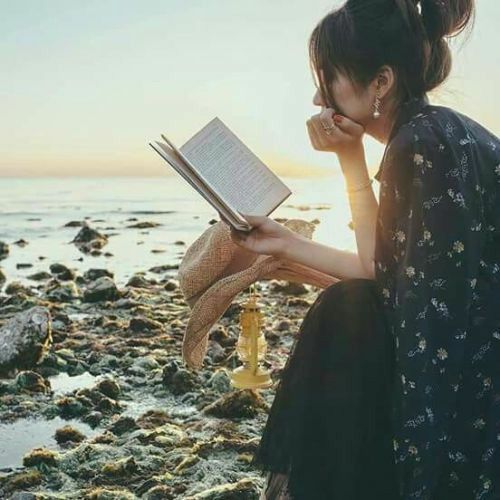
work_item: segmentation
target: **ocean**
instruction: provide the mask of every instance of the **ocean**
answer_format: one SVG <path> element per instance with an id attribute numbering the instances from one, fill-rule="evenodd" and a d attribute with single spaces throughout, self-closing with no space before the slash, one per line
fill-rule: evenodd
<path id="1" fill-rule="evenodd" d="M 51 263 L 62 263 L 80 273 L 90 268 L 105 268 L 113 272 L 118 286 L 123 286 L 134 273 L 147 270 L 154 266 L 179 263 L 187 247 L 208 227 L 211 219 L 219 219 L 218 213 L 179 176 L 127 177 L 83 178 L 76 177 L 4 178 L 0 179 L 0 240 L 10 245 L 10 255 L 0 263 L 8 282 L 15 280 L 25 283 L 36 284 L 27 277 L 37 271 L 48 271 Z M 269 217 L 301 218 L 307 220 L 320 219 L 313 236 L 313 240 L 342 249 L 356 251 L 355 234 L 348 226 L 351 216 L 345 189 L 345 182 L 341 174 L 333 172 L 331 177 L 301 178 L 280 176 L 294 193 Z M 80 227 L 63 227 L 67 222 L 85 220 L 95 229 L 109 236 L 108 244 L 103 248 L 103 253 L 110 252 L 112 256 L 94 256 L 82 253 L 71 241 L 79 231 Z M 146 229 L 128 228 L 132 224 L 144 221 L 157 222 L 162 226 Z M 30 263 L 32 267 L 18 269 L 16 265 Z M 23 246 L 15 244 L 20 238 L 28 243 Z"/>

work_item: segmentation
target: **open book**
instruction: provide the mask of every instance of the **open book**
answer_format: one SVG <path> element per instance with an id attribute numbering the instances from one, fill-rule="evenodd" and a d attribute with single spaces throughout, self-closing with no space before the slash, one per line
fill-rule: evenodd
<path id="1" fill-rule="evenodd" d="M 182 146 L 178 148 L 166 137 L 162 134 L 163 142 L 149 143 L 152 148 L 178 172 L 191 186 L 205 198 L 210 205 L 222 214 L 235 229 L 249 231 L 253 228 L 241 214 L 258 215 L 268 215 L 293 193 L 218 117 L 215 117 Z"/>

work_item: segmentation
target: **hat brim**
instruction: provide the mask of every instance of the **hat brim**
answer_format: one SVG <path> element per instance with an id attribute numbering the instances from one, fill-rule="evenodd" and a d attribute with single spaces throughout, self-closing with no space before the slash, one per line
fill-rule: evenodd
<path id="1" fill-rule="evenodd" d="M 231 304 L 237 294 L 246 289 L 253 283 L 269 275 L 279 267 L 281 261 L 273 256 L 260 255 L 250 267 L 221 279 L 216 282 L 203 293 L 192 307 L 191 314 L 186 327 L 182 349 L 183 359 L 190 368 L 198 368 L 202 367 L 208 344 L 208 332 L 212 325 L 218 320 Z"/>

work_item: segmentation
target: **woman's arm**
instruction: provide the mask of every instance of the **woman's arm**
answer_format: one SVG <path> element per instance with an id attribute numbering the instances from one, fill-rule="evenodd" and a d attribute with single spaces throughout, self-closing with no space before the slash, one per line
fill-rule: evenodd
<path id="1" fill-rule="evenodd" d="M 300 236 L 293 238 L 283 251 L 280 257 L 303 264 L 341 279 L 350 278 L 360 278 L 375 279 L 374 262 L 375 232 L 378 204 L 371 187 L 371 186 L 348 194 L 358 253 L 340 250 Z M 369 180 L 363 147 L 347 155 L 338 155 L 343 171 L 347 190 L 366 184 Z"/>
<path id="2" fill-rule="evenodd" d="M 290 242 L 277 257 L 297 262 L 340 279 L 353 278 L 364 278 L 373 279 L 373 275 L 366 272 L 360 261 L 358 254 L 325 245 L 297 234 L 293 236 Z"/>
<path id="3" fill-rule="evenodd" d="M 358 257 L 365 272 L 369 277 L 374 278 L 375 233 L 378 207 L 378 203 L 373 192 L 371 185 L 367 187 L 348 194 L 351 212 L 358 252 Z M 338 155 L 345 181 L 346 189 L 355 189 L 366 184 L 370 179 L 365 159 L 364 148 L 362 147 L 347 155 Z"/>

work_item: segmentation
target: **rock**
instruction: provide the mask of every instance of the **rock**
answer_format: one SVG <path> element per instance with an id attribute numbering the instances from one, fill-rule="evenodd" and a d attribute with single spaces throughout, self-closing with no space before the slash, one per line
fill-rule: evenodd
<path id="1" fill-rule="evenodd" d="M 32 295 L 30 288 L 26 286 L 19 281 L 13 281 L 9 283 L 5 289 L 5 293 L 11 295 L 19 295 L 23 294 L 28 296 Z"/>
<path id="2" fill-rule="evenodd" d="M 6 322 L 0 329 L 0 374 L 4 374 L 15 368 L 20 369 L 27 369 L 31 368 L 42 360 L 50 347 L 52 340 L 50 311 L 45 307 L 39 306 L 35 306 L 27 310 L 17 313 Z"/>
<path id="3" fill-rule="evenodd" d="M 70 426 L 71 425 L 67 425 L 63 427 L 56 430 L 54 437 L 58 444 L 64 444 L 62 443 L 72 442 L 77 443 L 82 441 L 87 437 L 78 430 Z"/>
<path id="4" fill-rule="evenodd" d="M 212 363 L 212 364 L 217 363 L 225 359 L 226 355 L 225 351 L 219 343 L 215 341 L 209 341 L 209 346 L 206 355 Z"/>
<path id="5" fill-rule="evenodd" d="M 85 500 L 136 500 L 137 496 L 125 489 L 119 488 L 113 488 L 97 487 L 90 490 L 85 496 Z"/>
<path id="6" fill-rule="evenodd" d="M 180 498 L 185 498 L 177 495 L 177 491 L 181 492 L 185 490 L 185 485 L 176 485 L 176 492 L 172 492 L 172 487 L 160 484 L 151 488 L 151 489 L 147 491 L 146 500 L 176 500 Z"/>
<path id="7" fill-rule="evenodd" d="M 0 290 L 3 287 L 7 280 L 6 276 L 2 269 L 0 269 Z"/>
<path id="8" fill-rule="evenodd" d="M 137 368 L 146 372 L 150 372 L 159 368 L 160 368 L 160 365 L 153 356 L 142 356 L 135 359 L 132 367 Z"/>
<path id="9" fill-rule="evenodd" d="M 140 497 L 141 498 L 147 498 L 142 496 L 154 487 L 156 486 L 160 486 L 160 483 L 158 479 L 152 478 L 148 478 L 138 487 L 137 487 L 135 491 L 136 495 Z M 164 496 L 163 495 L 162 499 L 166 498 L 170 498 Z M 150 498 L 149 495 L 148 498 Z"/>
<path id="10" fill-rule="evenodd" d="M 141 428 L 146 429 L 155 429 L 155 428 L 171 421 L 171 418 L 167 412 L 163 410 L 148 410 L 137 419 L 137 423 Z"/>
<path id="11" fill-rule="evenodd" d="M 209 339 L 215 341 L 224 347 L 232 346 L 236 343 L 237 339 L 235 336 L 231 336 L 227 329 L 221 324 L 217 323 L 212 327 L 209 333 Z"/>
<path id="12" fill-rule="evenodd" d="M 165 384 L 165 376 L 163 379 L 164 383 L 171 392 L 175 395 L 185 394 L 186 393 L 195 390 L 199 386 L 200 382 L 199 378 L 197 374 L 191 371 L 182 368 L 175 372 L 172 376 L 169 384 Z"/>
<path id="13" fill-rule="evenodd" d="M 32 280 L 35 281 L 41 281 L 46 280 L 52 278 L 52 275 L 49 273 L 45 271 L 41 271 L 32 274 L 27 277 L 27 278 Z"/>
<path id="14" fill-rule="evenodd" d="M 112 433 L 119 436 L 123 434 L 132 430 L 138 429 L 139 427 L 133 417 L 125 416 L 121 416 L 116 420 L 112 423 L 109 429 Z"/>
<path id="15" fill-rule="evenodd" d="M 55 401 L 56 404 L 62 417 L 67 418 L 79 417 L 87 413 L 89 408 L 83 403 L 81 399 L 78 399 L 71 396 L 65 396 Z"/>
<path id="16" fill-rule="evenodd" d="M 109 277 L 110 278 L 114 278 L 114 273 L 106 269 L 100 268 L 91 268 L 86 271 L 83 276 L 85 280 L 90 281 L 94 281 L 99 278 L 105 276 Z"/>
<path id="17" fill-rule="evenodd" d="M 32 450 L 23 457 L 23 465 L 27 467 L 36 466 L 43 464 L 50 466 L 56 466 L 57 464 L 58 454 L 51 450 L 41 447 Z"/>
<path id="18" fill-rule="evenodd" d="M 51 264 L 49 268 L 51 273 L 56 276 L 60 280 L 74 280 L 76 276 L 75 272 L 64 265 L 59 263 Z"/>
<path id="19" fill-rule="evenodd" d="M 172 359 L 164 365 L 162 373 L 163 384 L 166 385 L 170 385 L 173 376 L 180 368 L 180 364 L 177 359 Z"/>
<path id="20" fill-rule="evenodd" d="M 10 498 L 10 500 L 38 500 L 36 494 L 29 492 L 15 492 Z"/>
<path id="21" fill-rule="evenodd" d="M 93 282 L 92 281 L 84 293 L 83 300 L 84 302 L 88 302 L 111 301 L 119 299 L 121 295 L 112 279 L 106 276 L 102 276 Z"/>
<path id="22" fill-rule="evenodd" d="M 232 391 L 232 388 L 229 376 L 225 369 L 219 369 L 212 375 L 208 382 L 208 386 L 212 388 L 215 391 L 219 393 L 226 393 Z"/>
<path id="23" fill-rule="evenodd" d="M 138 466 L 133 456 L 120 459 L 104 464 L 101 471 L 105 475 L 112 477 L 122 477 L 130 475 L 128 474 L 133 474 L 139 470 Z"/>
<path id="24" fill-rule="evenodd" d="M 174 280 L 170 279 L 166 279 L 168 280 L 164 283 L 164 289 L 167 291 L 173 291 L 178 289 L 179 287 L 178 282 Z"/>
<path id="25" fill-rule="evenodd" d="M 286 332 L 290 331 L 292 327 L 292 323 L 287 319 L 278 319 L 273 325 L 272 330 L 276 330 L 282 332 Z"/>
<path id="26" fill-rule="evenodd" d="M 5 485 L 5 491 L 12 491 L 22 489 L 26 489 L 37 486 L 43 481 L 43 476 L 39 470 L 27 470 L 9 477 Z M 37 500 L 33 493 L 26 492 L 21 492 L 15 491 L 12 496 L 8 496 L 9 500 Z"/>
<path id="27" fill-rule="evenodd" d="M 103 394 L 115 400 L 118 399 L 121 392 L 121 389 L 119 385 L 115 380 L 111 379 L 103 379 L 97 383 L 97 389 Z"/>
<path id="28" fill-rule="evenodd" d="M 258 480 L 253 478 L 245 478 L 235 483 L 229 483 L 216 486 L 191 496 L 183 496 L 184 500 L 254 500 L 258 498 L 260 494 L 260 488 Z"/>
<path id="29" fill-rule="evenodd" d="M 154 266 L 148 269 L 149 272 L 160 274 L 166 271 L 171 270 L 178 269 L 178 264 L 163 264 L 165 265 L 158 266 Z"/>
<path id="30" fill-rule="evenodd" d="M 201 458 L 199 456 L 195 455 L 192 454 L 187 456 L 178 464 L 174 470 L 174 474 L 178 475 L 182 474 L 185 470 L 199 462 Z"/>
<path id="31" fill-rule="evenodd" d="M 16 263 L 16 269 L 21 269 L 33 267 L 33 264 L 29 263 Z"/>
<path id="32" fill-rule="evenodd" d="M 135 274 L 130 278 L 126 284 L 126 286 L 132 287 L 135 288 L 148 288 L 150 285 L 149 281 L 141 274 Z"/>
<path id="33" fill-rule="evenodd" d="M 99 250 L 108 243 L 108 237 L 91 228 L 86 221 L 78 233 L 71 242 L 75 244 L 79 250 L 85 253 L 91 253 L 95 250 Z"/>
<path id="34" fill-rule="evenodd" d="M 256 392 L 250 389 L 244 389 L 235 391 L 223 396 L 203 409 L 203 413 L 221 418 L 248 418 L 255 417 L 260 409 L 268 410 L 267 405 L 262 397 Z"/>
<path id="35" fill-rule="evenodd" d="M 162 224 L 157 222 L 145 221 L 144 222 L 140 222 L 130 225 L 125 226 L 128 228 L 138 228 L 142 229 L 147 228 L 152 228 L 164 225 Z"/>
<path id="36" fill-rule="evenodd" d="M 83 221 L 71 221 L 67 223 L 62 227 L 80 227 L 86 223 Z"/>
<path id="37" fill-rule="evenodd" d="M 14 244 L 20 247 L 26 247 L 24 246 L 28 245 L 28 241 L 27 241 L 22 238 L 14 242 Z"/>
<path id="38" fill-rule="evenodd" d="M 31 371 L 22 371 L 15 377 L 15 383 L 16 387 L 27 392 L 34 392 L 49 393 L 51 390 L 51 386 L 49 381 L 44 379 L 41 375 L 35 372 Z"/>
<path id="39" fill-rule="evenodd" d="M 80 298 L 81 294 L 79 289 L 74 281 L 69 281 L 62 283 L 58 282 L 53 286 L 48 288 L 46 292 L 46 297 L 50 300 L 56 302 L 71 302 L 76 299 Z"/>
<path id="40" fill-rule="evenodd" d="M 7 258 L 10 252 L 9 245 L 6 243 L 2 241 L 0 241 L 0 260 Z"/>
<path id="41" fill-rule="evenodd" d="M 98 411 L 91 411 L 86 415 L 82 417 L 82 421 L 88 424 L 92 427 L 96 427 L 101 421 L 104 417 L 103 413 Z"/>
<path id="42" fill-rule="evenodd" d="M 163 324 L 158 321 L 148 318 L 144 316 L 135 317 L 130 320 L 129 325 L 129 329 L 135 332 L 139 332 L 155 330 L 163 330 Z"/>
<path id="43" fill-rule="evenodd" d="M 287 297 L 286 305 L 290 307 L 307 307 L 307 308 L 311 306 L 311 303 L 307 300 L 303 298 L 297 297 L 289 297 L 288 299 Z"/>
<path id="44" fill-rule="evenodd" d="M 303 295 L 309 293 L 309 291 L 306 286 L 302 283 L 291 282 L 289 281 L 285 281 L 281 283 L 279 282 L 273 282 L 271 288 L 270 286 L 272 292 L 278 292 L 283 293 L 287 295 L 294 296 Z"/>

